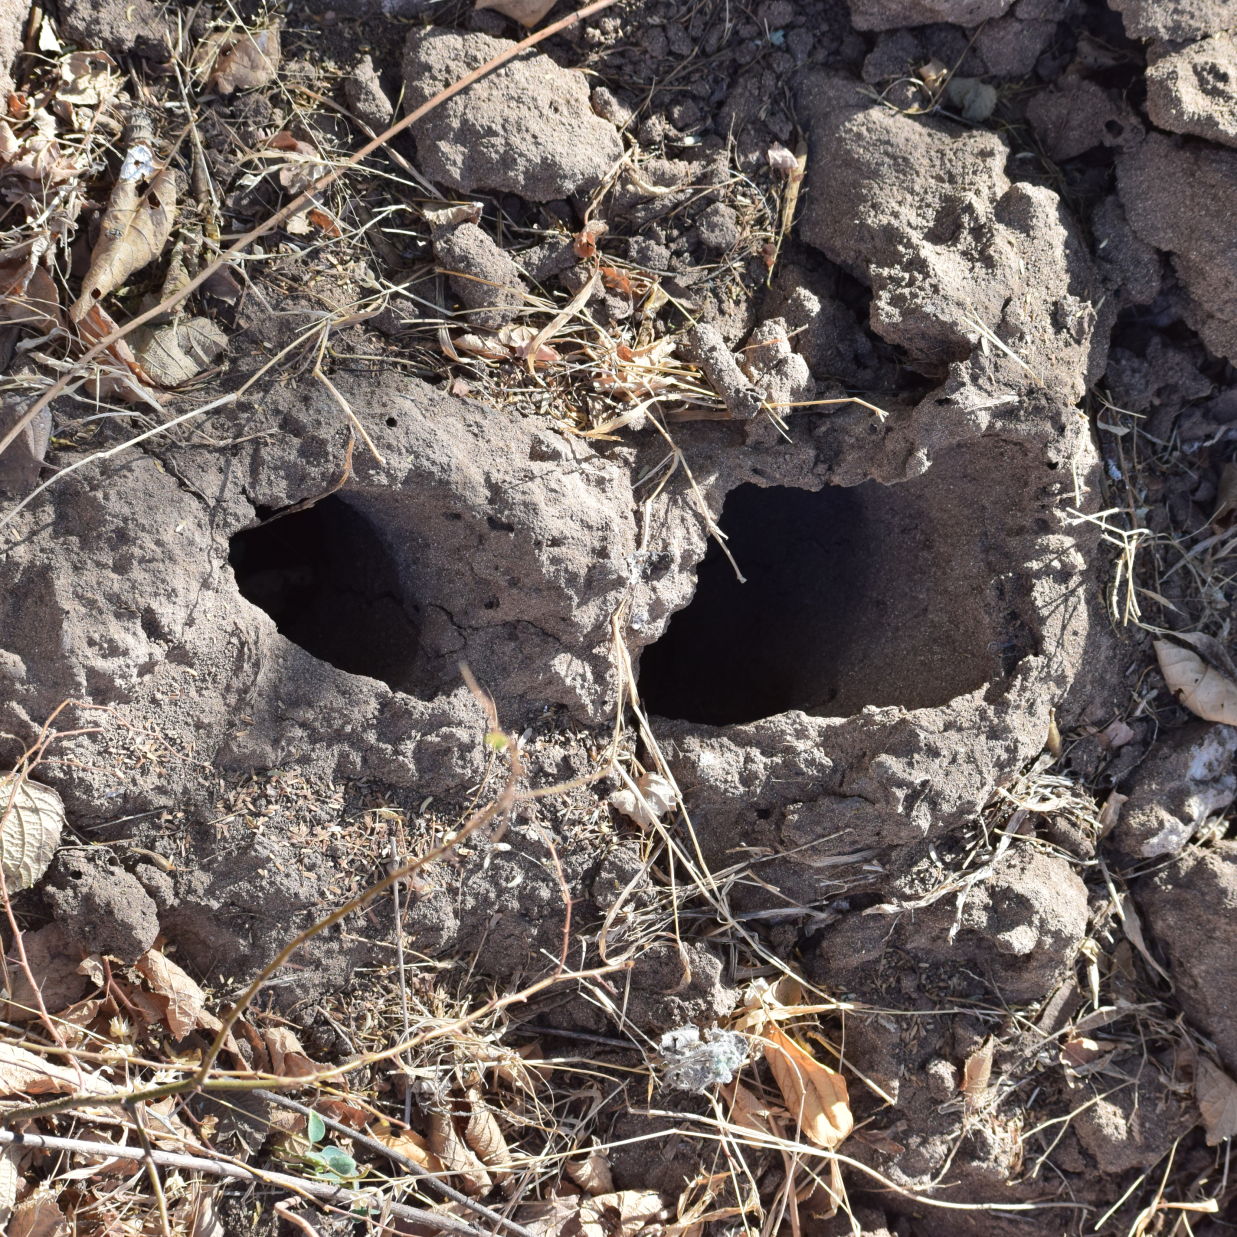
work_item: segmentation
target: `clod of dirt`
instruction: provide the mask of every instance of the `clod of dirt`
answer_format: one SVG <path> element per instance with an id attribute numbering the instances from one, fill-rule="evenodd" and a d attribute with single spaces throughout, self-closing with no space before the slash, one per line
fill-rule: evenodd
<path id="1" fill-rule="evenodd" d="M 979 934 L 978 950 L 990 941 L 997 953 L 988 960 L 996 989 L 1010 1002 L 1039 999 L 1056 986 L 1072 966 L 1086 933 L 1088 920 L 1087 888 L 1072 866 L 1062 857 L 1022 847 L 1006 856 L 996 867 L 991 877 L 968 895 L 961 917 L 962 930 Z"/>
<path id="2" fill-rule="evenodd" d="M 134 962 L 152 946 L 160 930 L 156 905 L 137 879 L 118 865 L 108 852 L 101 855 L 82 851 L 66 851 L 59 855 L 50 870 L 43 886 L 46 901 L 67 939 L 84 952 L 108 955 L 126 962 Z"/>
<path id="3" fill-rule="evenodd" d="M 937 23 L 950 23 L 967 27 L 977 26 L 988 20 L 999 17 L 1009 9 L 1014 0 L 848 0 L 852 23 L 857 30 L 883 30 Z"/>
<path id="4" fill-rule="evenodd" d="M 1142 240 L 1172 255 L 1174 268 L 1189 294 L 1186 318 L 1212 351 L 1231 360 L 1237 359 L 1237 255 L 1232 244 L 1232 221 L 1237 215 L 1237 152 L 1206 146 L 1178 146 L 1172 139 L 1153 133 L 1136 149 L 1118 159 L 1118 189 L 1131 226 Z"/>
<path id="5" fill-rule="evenodd" d="M 1237 727 L 1196 724 L 1163 737 L 1145 762 L 1135 772 L 1112 839 L 1126 853 L 1146 859 L 1179 853 L 1208 818 L 1226 809 L 1237 796 L 1237 773 L 1232 762 L 1237 751 Z"/>
<path id="6" fill-rule="evenodd" d="M 1237 36 L 1224 32 L 1169 53 L 1150 65 L 1146 73 L 1147 94 L 1146 107 L 1151 120 L 1160 128 L 1204 138 L 1229 146 L 1237 146 Z"/>
<path id="7" fill-rule="evenodd" d="M 1114 1073 L 1124 1067 L 1140 1079 L 1137 1088 L 1116 1088 L 1083 1107 L 1070 1126 L 1084 1148 L 1094 1159 L 1101 1173 L 1114 1177 L 1131 1169 L 1149 1169 L 1161 1159 L 1176 1141 L 1192 1127 L 1197 1118 L 1191 1106 L 1169 1088 L 1155 1072 L 1140 1072 L 1138 1059 L 1119 1060 L 1113 1062 Z"/>
<path id="8" fill-rule="evenodd" d="M 371 57 L 365 54 L 343 84 L 344 96 L 350 110 L 376 134 L 389 126 L 394 116 L 394 107 L 383 88 Z"/>
<path id="9" fill-rule="evenodd" d="M 60 923 L 51 922 L 38 929 L 27 931 L 22 935 L 23 947 L 29 971 L 37 984 L 44 1006 L 49 1012 L 58 1013 L 77 1001 L 89 987 L 89 979 L 78 969 L 83 951 L 74 947 Z M 35 1017 L 38 1007 L 36 995 L 24 968 L 11 956 L 9 960 L 11 987 L 8 996 L 11 1005 L 0 1004 L 4 1019 L 23 1022 Z"/>
<path id="10" fill-rule="evenodd" d="M 854 81 L 834 75 L 815 75 L 799 95 L 809 119 L 810 149 L 801 235 L 872 288 L 871 328 L 908 352 L 911 363 L 933 372 L 971 355 L 987 329 L 1019 357 L 1025 378 L 1072 402 L 1081 397 L 1095 330 L 1096 280 L 1083 242 L 1056 195 L 1043 187 L 1010 181 L 1005 172 L 1009 150 L 996 134 L 935 119 L 908 117 L 863 97 Z"/>
<path id="11" fill-rule="evenodd" d="M 1233 992 L 1237 992 L 1237 953 L 1232 949 L 1231 929 L 1237 909 L 1237 841 L 1227 839 L 1208 849 L 1193 848 L 1174 862 L 1142 883 L 1134 892 L 1147 927 L 1165 951 L 1176 988 L 1177 997 L 1188 1018 L 1214 1041 L 1224 1064 L 1230 1073 L 1237 1071 L 1237 1024 L 1232 1015 Z"/>
<path id="12" fill-rule="evenodd" d="M 421 170 L 431 179 L 466 193 L 481 190 L 517 193 L 529 201 L 551 201 L 595 189 L 624 152 L 617 129 L 591 109 L 588 82 L 580 72 L 562 68 L 544 54 L 530 52 L 485 77 L 464 94 L 446 101 L 413 127 Z M 410 111 L 472 70 L 510 47 L 512 42 L 480 34 L 429 28 L 410 31 L 404 55 L 405 103 Z"/>
<path id="13" fill-rule="evenodd" d="M 136 53 L 156 60 L 163 60 L 170 56 L 176 40 L 166 7 L 150 0 L 60 0 L 58 8 L 60 34 L 67 43 L 83 48 L 103 48 L 117 57 Z"/>
<path id="14" fill-rule="evenodd" d="M 12 69 L 16 58 L 22 46 L 25 22 L 29 7 L 29 0 L 0 0 L 0 97 L 7 98 L 13 87 Z"/>
<path id="15" fill-rule="evenodd" d="M 1024 14 L 1028 7 L 1025 3 L 1019 4 L 1016 11 L 984 24 L 975 36 L 974 48 L 984 60 L 989 76 L 1010 79 L 1026 78 L 1033 72 L 1041 55 L 1052 43 L 1057 34 L 1058 24 L 1056 16 L 1064 16 L 1065 9 L 1050 2 L 1041 8 L 1041 13 Z"/>
<path id="16" fill-rule="evenodd" d="M 1108 0 L 1109 7 L 1121 14 L 1126 35 L 1131 38 L 1183 41 L 1199 39 L 1237 26 L 1237 8 L 1232 0 L 1177 0 L 1167 3 L 1163 0 Z"/>
<path id="17" fill-rule="evenodd" d="M 1157 251 L 1138 237 L 1130 226 L 1119 197 L 1114 193 L 1098 205 L 1091 217 L 1091 228 L 1096 241 L 1097 262 L 1102 280 L 1116 290 L 1124 304 L 1145 305 L 1153 302 L 1162 284 L 1161 257 Z"/>
<path id="18" fill-rule="evenodd" d="M 524 301 L 524 291 L 519 269 L 513 259 L 475 222 L 464 222 L 434 230 L 432 240 L 435 257 L 440 268 L 448 274 L 451 288 L 467 310 L 465 317 L 471 325 L 497 329 L 510 322 Z"/>
<path id="19" fill-rule="evenodd" d="M 1058 161 L 1071 159 L 1098 146 L 1126 147 L 1137 141 L 1143 134 L 1143 126 L 1121 99 L 1088 79 L 1066 78 L 1058 84 L 1035 94 L 1027 105 L 1027 118 L 1048 155 Z"/>

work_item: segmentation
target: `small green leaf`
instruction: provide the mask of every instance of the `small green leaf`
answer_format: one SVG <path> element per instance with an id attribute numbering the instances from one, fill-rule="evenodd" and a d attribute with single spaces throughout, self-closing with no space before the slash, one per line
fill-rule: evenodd
<path id="1" fill-rule="evenodd" d="M 324 1140 L 326 1132 L 324 1122 L 319 1114 L 314 1112 L 309 1115 L 307 1129 L 307 1137 L 312 1144 L 319 1144 Z"/>
<path id="2" fill-rule="evenodd" d="M 496 752 L 504 752 L 508 748 L 510 741 L 507 735 L 499 730 L 492 730 L 486 733 L 485 739 L 486 745 Z"/>
<path id="3" fill-rule="evenodd" d="M 355 1177 L 358 1171 L 357 1164 L 352 1156 L 340 1148 L 332 1145 L 324 1146 L 317 1154 L 317 1158 L 325 1162 L 328 1172 L 341 1179 L 347 1179 Z"/>

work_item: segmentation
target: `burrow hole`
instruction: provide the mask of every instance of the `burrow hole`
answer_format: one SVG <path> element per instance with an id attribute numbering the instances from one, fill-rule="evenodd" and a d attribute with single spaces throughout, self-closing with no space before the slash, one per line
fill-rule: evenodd
<path id="1" fill-rule="evenodd" d="M 399 567 L 371 520 L 345 496 L 332 494 L 305 510 L 271 518 L 232 537 L 229 558 L 242 596 L 271 616 L 282 635 L 319 659 L 347 672 L 380 680 L 398 690 L 416 692 L 419 621 L 416 606 L 407 598 Z"/>
<path id="2" fill-rule="evenodd" d="M 938 486 L 932 469 L 922 478 L 887 487 L 871 481 L 853 488 L 827 487 L 818 491 L 744 484 L 727 495 L 720 520 L 730 551 L 747 580 L 743 584 L 715 541 L 699 566 L 694 600 L 674 616 L 663 638 L 641 653 L 639 687 L 648 711 L 664 717 L 714 725 L 745 723 L 794 709 L 823 716 L 848 716 L 868 705 L 932 708 L 981 686 L 1002 669 L 985 599 L 992 580 L 978 548 L 976 512 L 959 499 L 958 486 Z"/>

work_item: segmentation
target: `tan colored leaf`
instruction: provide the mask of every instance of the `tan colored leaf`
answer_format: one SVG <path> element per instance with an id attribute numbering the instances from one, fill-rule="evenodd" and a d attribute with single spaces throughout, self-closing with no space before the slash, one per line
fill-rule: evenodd
<path id="1" fill-rule="evenodd" d="M 444 1172 L 444 1166 L 437 1156 L 433 1154 L 426 1139 L 412 1131 L 402 1131 L 393 1135 L 378 1135 L 378 1140 L 395 1152 L 402 1155 L 432 1173 L 438 1174 Z"/>
<path id="2" fill-rule="evenodd" d="M 169 237 L 176 211 L 177 193 L 174 175 L 169 167 L 158 174 L 144 193 L 138 189 L 138 178 L 122 176 L 116 183 L 102 220 L 100 232 L 82 288 L 82 294 L 69 311 L 70 321 L 79 322 L 101 298 L 122 285 L 129 276 L 160 256 Z"/>
<path id="3" fill-rule="evenodd" d="M 7 1231 L 8 1237 L 66 1237 L 69 1232 L 68 1224 L 56 1201 L 56 1193 L 45 1187 L 40 1187 L 16 1205 Z"/>
<path id="4" fill-rule="evenodd" d="M 553 6 L 556 0 L 476 0 L 475 10 L 491 9 L 513 19 L 526 27 L 531 27 L 543 18 Z"/>
<path id="5" fill-rule="evenodd" d="M 764 1134 L 776 1134 L 775 1121 L 767 1103 L 751 1090 L 736 1080 L 724 1085 L 720 1088 L 722 1094 L 730 1103 L 729 1120 L 734 1124 Z"/>
<path id="6" fill-rule="evenodd" d="M 1208 1146 L 1215 1146 L 1226 1139 L 1237 1137 L 1237 1082 L 1208 1058 L 1200 1056 L 1197 1060 L 1195 1071 L 1195 1095 L 1199 1106 Z"/>
<path id="7" fill-rule="evenodd" d="M 969 1055 L 964 1063 L 963 1078 L 960 1088 L 970 1107 L 979 1106 L 987 1096 L 995 1047 L 995 1039 L 989 1036 L 981 1046 Z"/>
<path id="8" fill-rule="evenodd" d="M 55 790 L 20 775 L 10 774 L 0 777 L 0 870 L 9 896 L 32 887 L 43 875 L 50 863 L 59 841 L 65 818 L 63 803 Z"/>
<path id="9" fill-rule="evenodd" d="M 116 1093 L 114 1087 L 84 1069 L 80 1070 L 45 1059 L 14 1044 L 0 1042 L 0 1095 L 37 1095 L 52 1092 L 68 1093 L 81 1092 L 92 1095 L 108 1095 Z"/>
<path id="10" fill-rule="evenodd" d="M 1100 839 L 1106 837 L 1119 821 L 1122 809 L 1129 797 L 1114 790 L 1109 792 L 1097 815 L 1097 820 L 1100 826 Z"/>
<path id="11" fill-rule="evenodd" d="M 458 1176 L 464 1192 L 476 1196 L 487 1192 L 492 1186 L 492 1180 L 484 1165 L 460 1136 L 449 1113 L 435 1109 L 430 1114 L 429 1144 L 431 1153 L 438 1158 L 444 1171 Z"/>
<path id="12" fill-rule="evenodd" d="M 289 1028 L 276 1026 L 264 1029 L 263 1038 L 270 1054 L 272 1074 L 284 1077 L 306 1077 L 317 1073 L 320 1069 L 305 1053 L 300 1041 Z"/>
<path id="13" fill-rule="evenodd" d="M 593 1151 L 580 1160 L 568 1161 L 565 1167 L 566 1176 L 587 1194 L 595 1196 L 612 1193 L 614 1189 L 612 1172 L 608 1158 L 603 1152 Z"/>
<path id="14" fill-rule="evenodd" d="M 495 1176 L 500 1184 L 509 1177 L 510 1151 L 505 1137 L 493 1112 L 489 1107 L 478 1089 L 470 1088 L 468 1092 L 469 1109 L 464 1128 L 464 1140 L 483 1163 L 496 1170 Z"/>
<path id="15" fill-rule="evenodd" d="M 666 779 L 655 773 L 647 772 L 636 781 L 636 791 L 621 789 L 610 796 L 610 803 L 616 810 L 632 819 L 638 825 L 645 828 L 653 827 L 675 804 L 675 789 Z"/>
<path id="16" fill-rule="evenodd" d="M 238 90 L 251 90 L 265 85 L 274 79 L 280 63 L 281 55 L 279 31 L 274 26 L 251 32 L 219 32 L 209 35 L 199 49 L 194 63 L 208 66 L 205 89 L 227 96 Z"/>
<path id="17" fill-rule="evenodd" d="M 197 983 L 174 962 L 155 949 L 150 949 L 135 965 L 135 970 L 145 979 L 155 995 L 164 1000 L 166 1022 L 174 1037 L 179 1040 L 198 1028 L 215 1031 L 221 1028 L 221 1021 L 206 1010 L 206 997 Z"/>
<path id="18" fill-rule="evenodd" d="M 848 1136 L 854 1126 L 846 1082 L 841 1074 L 821 1064 L 802 1046 L 771 1022 L 764 1032 L 764 1053 L 789 1113 L 808 1140 L 825 1149 L 835 1148 Z"/>
<path id="19" fill-rule="evenodd" d="M 579 1210 L 579 1231 L 583 1237 L 632 1237 L 655 1225 L 660 1229 L 659 1221 L 665 1217 L 665 1206 L 661 1196 L 651 1191 L 637 1190 L 623 1191 L 584 1199 Z"/>
<path id="20" fill-rule="evenodd" d="M 1196 715 L 1210 721 L 1228 724 L 1237 724 L 1237 684 L 1208 664 L 1196 652 L 1166 640 L 1160 640 L 1153 643 L 1162 674 L 1168 687 L 1178 701 Z"/>

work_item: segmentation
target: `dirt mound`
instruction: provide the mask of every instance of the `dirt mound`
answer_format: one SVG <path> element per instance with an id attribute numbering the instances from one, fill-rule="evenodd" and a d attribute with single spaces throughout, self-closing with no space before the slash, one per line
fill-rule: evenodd
<path id="1" fill-rule="evenodd" d="M 42 882 L 16 899 L 6 1014 L 53 1057 L 88 1043 L 97 1087 L 184 1078 L 160 1115 L 194 1153 L 264 1159 L 334 1192 L 389 1158 L 457 1231 L 581 1232 L 697 1237 L 785 1224 L 802 1233 L 1142 1232 L 1165 1206 L 1213 1210 L 1232 1201 L 1215 1146 L 1232 1136 L 1237 1050 L 1230 1023 L 1237 689 L 1229 656 L 1237 423 L 1233 14 L 1226 4 L 764 0 L 752 10 L 631 0 L 529 47 L 504 13 L 387 2 L 314 7 L 281 29 L 217 12 L 63 3 L 51 17 L 0 10 L 0 65 L 27 39 L 0 134 L 0 192 L 12 211 L 1 259 L 0 357 L 8 368 L 0 486 L 0 760 L 55 787 L 69 811 L 64 843 Z M 332 1198 L 347 1209 L 391 1204 L 400 1225 L 437 1223 L 378 1186 Z M 298 1078 L 311 1111 L 262 1086 L 235 1110 L 215 1094 Z M 82 301 L 81 278 L 110 244 L 120 273 Z M 102 1200 L 85 1185 L 56 1199 L 85 1228 Z M 165 235 L 153 178 L 166 162 L 177 191 Z M 1199 668 L 1166 680 L 1151 635 Z M 444 102 L 437 94 L 496 56 L 507 60 Z M 81 1130 L 42 1109 L 27 1124 L 52 1137 Z M 397 114 L 418 120 L 357 155 Z"/>

